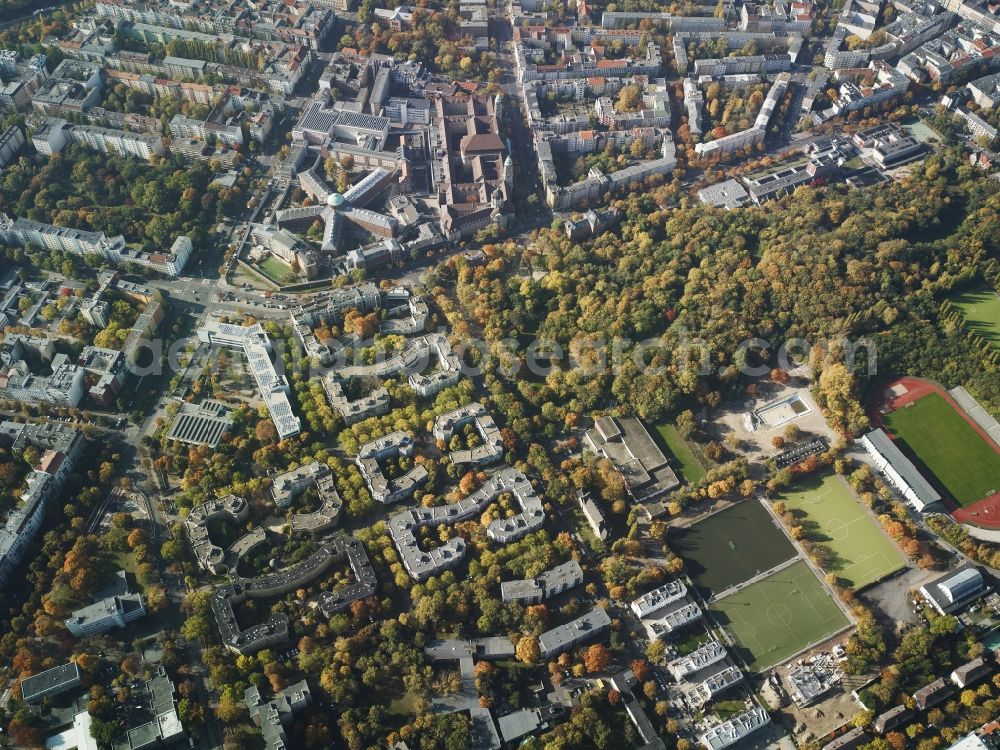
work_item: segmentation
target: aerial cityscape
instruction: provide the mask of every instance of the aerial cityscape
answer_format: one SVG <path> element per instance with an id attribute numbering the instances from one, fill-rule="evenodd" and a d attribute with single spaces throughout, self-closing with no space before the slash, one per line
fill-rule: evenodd
<path id="1" fill-rule="evenodd" d="M 1000 1 L 982 0 L 265 0 L 0 0 L 0 749 L 54 750 L 1000 750 Z"/>

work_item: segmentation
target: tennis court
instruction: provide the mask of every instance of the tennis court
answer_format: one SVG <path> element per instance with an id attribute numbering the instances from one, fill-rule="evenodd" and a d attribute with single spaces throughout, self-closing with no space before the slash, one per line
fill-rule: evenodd
<path id="1" fill-rule="evenodd" d="M 824 569 L 847 581 L 856 590 L 881 579 L 905 566 L 905 560 L 902 554 L 876 524 L 839 478 L 833 472 L 818 476 L 809 476 L 792 491 L 787 491 L 775 497 L 776 501 L 783 501 L 788 509 L 804 513 L 809 536 L 832 551 Z"/>
<path id="2" fill-rule="evenodd" d="M 961 506 L 969 505 L 1000 491 L 1000 455 L 941 394 L 932 393 L 882 417 L 885 424 L 910 452 L 929 472 L 952 498 Z"/>
<path id="3" fill-rule="evenodd" d="M 727 630 L 738 643 L 737 651 L 752 670 L 759 672 L 781 663 L 811 645 L 822 642 L 850 624 L 847 617 L 806 563 L 801 560 L 714 603 L 709 607 L 716 622 Z"/>
<path id="4" fill-rule="evenodd" d="M 756 500 L 748 499 L 735 504 L 671 535 L 667 543 L 673 551 L 684 559 L 690 577 L 706 598 L 716 595 L 736 584 L 743 582 L 796 556 L 794 547 L 766 509 Z"/>

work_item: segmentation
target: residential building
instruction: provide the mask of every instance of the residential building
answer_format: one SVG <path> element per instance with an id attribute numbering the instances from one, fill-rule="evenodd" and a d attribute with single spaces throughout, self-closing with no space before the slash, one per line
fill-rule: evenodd
<path id="1" fill-rule="evenodd" d="M 282 509 L 289 507 L 294 499 L 309 487 L 316 485 L 319 480 L 330 473 L 328 465 L 314 461 L 289 471 L 275 476 L 272 483 L 272 494 L 277 508 Z"/>
<path id="2" fill-rule="evenodd" d="M 875 732 L 883 735 L 905 725 L 914 716 L 914 712 L 904 705 L 898 705 L 881 713 L 876 716 L 872 725 Z"/>
<path id="3" fill-rule="evenodd" d="M 47 115 L 71 112 L 83 112 L 100 103 L 103 87 L 103 80 L 100 67 L 93 63 L 68 58 L 60 62 L 51 75 L 41 82 L 31 98 L 32 106 L 37 113 Z"/>
<path id="4" fill-rule="evenodd" d="M 696 76 L 708 75 L 714 77 L 748 74 L 752 73 L 765 75 L 790 70 L 792 62 L 788 55 L 756 55 L 752 56 L 735 56 L 719 58 L 709 58 L 699 59 L 694 62 L 694 72 Z"/>
<path id="5" fill-rule="evenodd" d="M 39 53 L 26 62 L 16 50 L 0 50 L 0 109 L 10 112 L 22 111 L 30 106 L 31 97 L 48 75 L 47 66 L 47 57 Z"/>
<path id="6" fill-rule="evenodd" d="M 568 623 L 556 627 L 542 633 L 538 639 L 542 659 L 549 660 L 566 650 L 591 641 L 609 630 L 611 623 L 611 619 L 604 608 L 598 607 Z"/>
<path id="7" fill-rule="evenodd" d="M 630 606 L 634 614 L 639 618 L 651 641 L 660 639 L 702 618 L 701 608 L 688 597 L 687 587 L 680 580 L 673 580 L 647 593 L 633 601 Z"/>
<path id="8" fill-rule="evenodd" d="M 38 153 L 48 156 L 62 151 L 66 144 L 69 125 L 65 119 L 51 117 L 45 117 L 33 131 L 31 137 L 32 144 Z"/>
<path id="9" fill-rule="evenodd" d="M 465 558 L 466 542 L 461 536 L 453 537 L 437 548 L 425 551 L 419 548 L 414 529 L 422 526 L 431 527 L 463 521 L 481 513 L 491 503 L 504 493 L 512 494 L 521 507 L 521 512 L 513 517 L 494 520 L 487 527 L 487 537 L 492 541 L 504 544 L 514 541 L 541 527 L 544 522 L 545 515 L 541 500 L 524 474 L 508 466 L 489 477 L 480 488 L 457 503 L 431 507 L 421 507 L 399 513 L 389 518 L 389 531 L 405 569 L 415 580 L 420 581 L 456 566 Z"/>
<path id="10" fill-rule="evenodd" d="M 181 273 L 192 251 L 191 239 L 182 235 L 176 238 L 168 253 L 145 253 L 129 248 L 121 234 L 110 239 L 102 232 L 94 232 L 46 224 L 19 217 L 12 219 L 5 214 L 0 213 L 0 240 L 16 246 L 34 246 L 82 256 L 90 254 L 98 255 L 116 265 L 132 263 L 166 275 L 176 277 Z"/>
<path id="11" fill-rule="evenodd" d="M 453 464 L 468 464 L 476 468 L 498 462 L 503 459 L 504 445 L 500 431 L 483 406 L 476 401 L 467 405 L 441 415 L 435 421 L 433 432 L 435 438 L 444 442 L 450 441 L 454 435 L 469 424 L 478 435 L 479 444 L 473 447 L 450 451 L 448 457 Z"/>
<path id="12" fill-rule="evenodd" d="M 15 124 L 10 126 L 2 132 L 0 132 L 0 168 L 4 167 L 13 161 L 25 143 L 24 133 L 19 125 Z"/>
<path id="13" fill-rule="evenodd" d="M 336 372 L 332 372 L 323 377 L 322 383 L 328 399 L 333 409 L 339 413 L 348 426 L 368 418 L 387 414 L 390 410 L 391 403 L 388 391 L 383 386 L 376 387 L 365 395 L 353 400 L 349 399 L 345 393 L 343 385 Z"/>
<path id="14" fill-rule="evenodd" d="M 17 454 L 23 454 L 24 448 L 30 445 L 39 449 L 41 456 L 39 462 L 28 475 L 17 506 L 7 514 L 6 522 L 0 529 L 0 586 L 5 585 L 15 573 L 40 527 L 49 500 L 57 496 L 83 450 L 85 439 L 81 433 L 61 423 L 25 424 L 4 421 L 0 426 L 0 439 Z"/>
<path id="15" fill-rule="evenodd" d="M 392 504 L 412 495 L 428 478 L 428 471 L 418 463 L 400 476 L 391 477 L 383 471 L 380 462 L 401 457 L 413 456 L 414 442 L 411 436 L 401 431 L 396 431 L 360 446 L 355 461 L 359 469 L 371 495 L 375 501 L 384 504 Z"/>
<path id="16" fill-rule="evenodd" d="M 93 379 L 87 391 L 87 395 L 92 402 L 104 408 L 112 407 L 130 373 L 126 356 L 122 351 L 97 347 L 89 346 L 83 349 L 76 363 L 89 376 Z M 101 328 L 106 327 L 107 322 L 100 323 L 100 316 L 94 316 L 91 322 Z"/>
<path id="17" fill-rule="evenodd" d="M 348 560 L 355 576 L 355 582 L 324 594 L 317 603 L 321 612 L 334 613 L 359 598 L 365 598 L 374 594 L 376 583 L 374 574 L 359 542 L 341 535 L 334 535 L 320 541 L 315 552 L 305 559 L 286 567 L 252 578 L 245 578 L 237 574 L 235 565 L 230 576 L 232 582 L 215 590 L 212 596 L 211 605 L 223 645 L 232 652 L 239 654 L 250 654 L 272 645 L 287 642 L 289 635 L 289 617 L 283 613 L 272 613 L 266 621 L 246 628 L 242 627 L 235 616 L 234 605 L 249 599 L 272 599 L 307 585 L 339 561 Z M 229 552 L 238 560 L 240 554 L 266 541 L 265 532 L 259 527 L 235 543 Z"/>
<path id="18" fill-rule="evenodd" d="M 288 746 L 288 740 L 285 729 L 292 719 L 312 704 L 311 692 L 306 681 L 302 680 L 284 688 L 269 701 L 264 701 L 261 697 L 259 689 L 252 686 L 245 691 L 245 702 L 249 711 L 251 720 L 260 728 L 266 750 L 285 750 Z"/>
<path id="19" fill-rule="evenodd" d="M 823 750 L 855 750 L 862 745 L 867 744 L 871 741 L 871 737 L 862 727 L 854 727 L 823 746 Z"/>
<path id="20" fill-rule="evenodd" d="M 924 687 L 914 692 L 913 696 L 916 707 L 921 711 L 925 711 L 941 703 L 952 695 L 956 688 L 943 677 L 935 680 Z"/>
<path id="21" fill-rule="evenodd" d="M 161 156 L 165 151 L 163 139 L 157 135 L 143 134 L 108 128 L 85 125 L 74 125 L 67 129 L 70 142 L 105 153 L 110 153 L 147 160 L 153 156 Z"/>
<path id="22" fill-rule="evenodd" d="M 701 735 L 701 745 L 710 750 L 721 750 L 735 744 L 772 721 L 767 711 L 758 705 L 748 710 L 738 714 L 710 728 Z"/>
<path id="23" fill-rule="evenodd" d="M 726 660 L 727 652 L 724 646 L 718 641 L 713 639 L 703 644 L 692 652 L 671 661 L 667 665 L 667 669 L 677 682 L 682 682 L 690 676 Z"/>
<path id="24" fill-rule="evenodd" d="M 501 582 L 501 599 L 505 602 L 515 601 L 525 605 L 539 603 L 545 599 L 555 596 L 578 585 L 583 583 L 583 572 L 577 560 L 571 560 L 567 562 L 544 571 L 534 578 Z"/>
<path id="25" fill-rule="evenodd" d="M 978 682 L 993 672 L 993 666 L 981 656 L 964 663 L 953 670 L 950 676 L 951 680 L 957 688 L 963 689 Z"/>
<path id="26" fill-rule="evenodd" d="M 603 541 L 608 537 L 608 531 L 603 514 L 597 504 L 593 499 L 589 492 L 579 491 L 577 497 L 585 518 L 591 530 L 598 539 Z"/>
<path id="27" fill-rule="evenodd" d="M 711 673 L 698 675 L 697 682 L 693 682 L 683 693 L 685 703 L 693 710 L 698 710 L 717 697 L 743 681 L 743 673 L 739 668 L 733 665 L 720 665 L 716 670 L 706 670 Z"/>
<path id="28" fill-rule="evenodd" d="M 76 407 L 83 399 L 86 372 L 71 361 L 66 354 L 58 353 L 51 361 L 51 375 L 37 375 L 32 373 L 24 360 L 17 361 L 7 370 L 0 373 L 0 398 L 15 400 L 27 404 L 48 403 L 64 407 Z"/>
<path id="29" fill-rule="evenodd" d="M 748 129 L 695 145 L 695 151 L 700 156 L 725 158 L 741 151 L 749 151 L 763 144 L 767 129 L 776 110 L 791 80 L 790 73 L 779 73 L 764 100 L 757 115 L 753 126 Z"/>
<path id="30" fill-rule="evenodd" d="M 996 729 L 987 725 L 963 737 L 946 749 L 949 750 L 998 750 L 1000 747 L 1000 738 Z M 995 725 L 996 721 L 991 724 Z"/>

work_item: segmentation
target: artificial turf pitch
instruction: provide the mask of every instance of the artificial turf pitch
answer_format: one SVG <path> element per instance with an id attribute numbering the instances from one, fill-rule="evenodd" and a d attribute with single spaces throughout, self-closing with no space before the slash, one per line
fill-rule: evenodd
<path id="1" fill-rule="evenodd" d="M 902 554 L 876 524 L 835 474 L 829 473 L 821 476 L 810 476 L 791 490 L 776 496 L 774 500 L 784 502 L 789 511 L 802 511 L 809 536 L 832 551 L 824 569 L 849 582 L 851 587 L 856 590 L 872 583 L 902 568 L 906 564 Z"/>
<path id="2" fill-rule="evenodd" d="M 990 443 L 980 435 L 950 403 L 938 393 L 932 393 L 894 411 L 883 418 L 888 428 L 928 470 L 953 500 L 964 507 L 1000 491 L 1000 456 Z"/>
<path id="3" fill-rule="evenodd" d="M 710 607 L 716 622 L 727 630 L 739 644 L 737 650 L 751 669 L 758 672 L 783 662 L 803 649 L 823 641 L 850 624 L 849 620 L 814 574 L 806 562 L 800 560 L 786 568 L 714 602 Z"/>
<path id="4" fill-rule="evenodd" d="M 706 597 L 719 594 L 729 587 L 747 580 L 794 557 L 797 552 L 766 509 L 757 500 L 744 500 L 689 526 L 668 538 L 668 544 L 673 551 L 684 559 L 689 576 Z"/>

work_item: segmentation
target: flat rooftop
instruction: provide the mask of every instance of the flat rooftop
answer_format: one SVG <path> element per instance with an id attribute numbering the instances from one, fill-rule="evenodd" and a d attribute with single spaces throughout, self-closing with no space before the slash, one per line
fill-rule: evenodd
<path id="1" fill-rule="evenodd" d="M 597 453 L 609 458 L 622 475 L 636 501 L 655 498 L 679 486 L 680 482 L 664 455 L 637 417 L 623 417 L 604 417 L 598 420 L 593 428 L 587 431 L 586 439 Z"/>
<path id="2" fill-rule="evenodd" d="M 79 684 L 80 678 L 80 670 L 76 663 L 72 661 L 28 677 L 21 682 L 22 697 L 25 702 L 31 703 L 45 696 L 59 693 L 72 688 Z"/>

